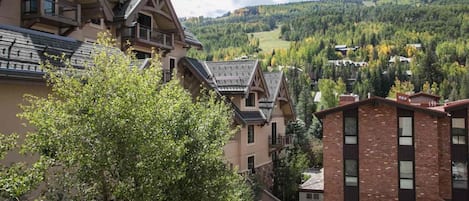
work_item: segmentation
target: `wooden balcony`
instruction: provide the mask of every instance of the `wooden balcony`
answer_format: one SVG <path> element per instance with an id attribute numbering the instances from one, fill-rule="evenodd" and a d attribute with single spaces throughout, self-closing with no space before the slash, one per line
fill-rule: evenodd
<path id="1" fill-rule="evenodd" d="M 130 27 L 124 30 L 121 37 L 125 40 L 129 40 L 133 44 L 137 44 L 139 45 L 155 47 L 166 50 L 174 50 L 174 34 L 168 33 L 163 32 L 156 29 L 152 29 L 149 27 L 137 23 L 134 27 Z"/>
<path id="2" fill-rule="evenodd" d="M 271 151 L 276 151 L 274 150 L 285 148 L 283 147 L 289 146 L 293 144 L 293 140 L 292 136 L 278 136 L 274 138 L 273 139 L 270 135 L 269 138 L 269 147 Z M 281 134 L 276 134 L 279 135 Z"/>
<path id="3" fill-rule="evenodd" d="M 24 27 L 30 28 L 37 23 L 41 23 L 58 27 L 61 29 L 65 28 L 70 29 L 79 26 L 81 22 L 81 5 L 76 3 L 71 2 L 66 0 L 22 0 L 22 18 Z M 64 30 L 66 31 L 62 31 L 61 36 L 66 34 L 62 34 L 68 30 Z"/>

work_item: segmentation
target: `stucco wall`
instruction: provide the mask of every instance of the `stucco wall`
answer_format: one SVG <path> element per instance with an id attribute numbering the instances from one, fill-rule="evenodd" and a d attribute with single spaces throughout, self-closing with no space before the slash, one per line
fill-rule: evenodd
<path id="1" fill-rule="evenodd" d="M 19 104 L 27 104 L 23 99 L 24 94 L 30 94 L 38 96 L 46 96 L 50 91 L 45 85 L 45 83 L 41 82 L 15 81 L 0 79 L 0 133 L 6 134 L 15 133 L 20 134 L 20 142 L 24 141 L 25 133 L 31 128 L 26 128 L 20 124 L 26 123 L 15 116 L 22 111 L 19 106 Z M 5 159 L 1 161 L 4 164 L 10 164 L 11 162 L 24 161 L 28 162 L 33 160 L 36 158 L 34 157 L 20 155 L 16 152 L 12 152 L 7 155 Z"/>
<path id="2" fill-rule="evenodd" d="M 21 1 L 19 0 L 3 0 L 1 1 L 0 2 L 0 24 L 6 24 L 16 26 L 20 26 L 21 6 Z"/>

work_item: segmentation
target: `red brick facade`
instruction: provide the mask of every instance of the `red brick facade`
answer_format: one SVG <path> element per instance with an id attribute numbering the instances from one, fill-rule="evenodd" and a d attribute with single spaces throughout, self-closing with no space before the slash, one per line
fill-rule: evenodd
<path id="1" fill-rule="evenodd" d="M 401 149 L 399 145 L 399 132 L 398 127 L 399 111 L 410 111 L 413 116 L 413 124 L 414 183 L 415 201 L 431 201 L 456 200 L 452 194 L 451 129 L 451 112 L 446 111 L 447 107 L 431 108 L 424 108 L 419 106 L 407 105 L 390 100 L 378 98 L 374 98 L 315 113 L 323 122 L 324 184 L 324 200 L 338 201 L 347 200 L 344 196 L 344 171 L 343 112 L 352 109 L 358 109 L 358 188 L 360 201 L 380 201 L 399 200 L 399 154 Z M 469 101 L 465 107 L 469 109 Z"/>
<path id="2" fill-rule="evenodd" d="M 323 160 L 324 167 L 329 167 L 326 169 L 324 169 L 324 178 L 328 178 L 324 180 L 324 194 L 325 200 L 344 200 L 344 195 L 343 190 L 344 186 L 343 175 L 343 138 L 342 134 L 343 126 L 343 116 L 341 112 L 337 112 L 327 116 L 323 120 L 323 157 L 328 160 Z"/>
<path id="3" fill-rule="evenodd" d="M 397 200 L 398 182 L 398 175 L 397 166 L 398 162 L 397 151 L 397 131 L 396 108 L 388 105 L 374 105 L 370 104 L 359 107 L 358 125 L 359 125 L 359 174 L 359 188 L 360 200 L 366 201 L 387 200 Z"/>

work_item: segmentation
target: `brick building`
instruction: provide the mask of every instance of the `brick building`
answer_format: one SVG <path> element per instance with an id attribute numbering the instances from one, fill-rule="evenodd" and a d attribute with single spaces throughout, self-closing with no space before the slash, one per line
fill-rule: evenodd
<path id="1" fill-rule="evenodd" d="M 343 105 L 316 113 L 323 123 L 324 171 L 324 200 L 359 200 L 363 201 L 390 200 L 414 200 L 423 201 L 442 200 L 465 201 L 469 199 L 467 174 L 468 170 L 468 148 L 467 133 L 469 100 L 465 100 L 447 103 L 441 106 L 435 104 L 439 97 L 422 94 L 412 96 L 398 95 L 397 101 L 376 97 Z"/>

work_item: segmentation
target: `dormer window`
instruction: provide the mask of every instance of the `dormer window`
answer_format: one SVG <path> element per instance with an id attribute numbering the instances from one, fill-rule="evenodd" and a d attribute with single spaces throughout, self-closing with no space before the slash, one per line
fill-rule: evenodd
<path id="1" fill-rule="evenodd" d="M 255 107 L 255 100 L 256 96 L 255 93 L 249 93 L 248 97 L 245 100 L 245 106 L 248 107 Z"/>

